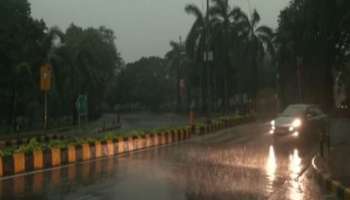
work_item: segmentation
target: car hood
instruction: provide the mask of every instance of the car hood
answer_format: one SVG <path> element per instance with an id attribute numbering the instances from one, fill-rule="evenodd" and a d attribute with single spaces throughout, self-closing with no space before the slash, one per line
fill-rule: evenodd
<path id="1" fill-rule="evenodd" d="M 275 126 L 278 127 L 287 127 L 291 126 L 291 125 L 296 118 L 297 117 L 287 117 L 281 116 L 283 117 L 279 117 L 275 119 Z"/>

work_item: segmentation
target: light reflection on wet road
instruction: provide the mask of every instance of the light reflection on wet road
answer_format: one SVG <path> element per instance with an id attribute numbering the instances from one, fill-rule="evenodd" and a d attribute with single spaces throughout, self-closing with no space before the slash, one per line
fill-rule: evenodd
<path id="1" fill-rule="evenodd" d="M 269 148 L 268 159 L 267 157 L 266 168 L 266 173 L 268 181 L 268 192 L 273 192 L 273 184 L 276 178 L 276 173 L 275 175 L 277 168 L 277 163 L 274 148 L 272 145 Z"/>
<path id="2" fill-rule="evenodd" d="M 273 142 L 268 133 L 268 125 L 260 123 L 255 123 L 237 127 L 230 130 L 199 138 L 195 138 L 186 143 L 134 153 L 124 156 L 94 161 L 24 176 L 18 176 L 12 179 L 0 180 L 0 199 L 137 199 L 168 199 L 181 200 L 232 199 L 268 199 L 273 196 L 277 199 L 289 199 L 293 200 L 312 199 L 318 199 L 316 191 L 309 191 L 305 185 L 315 184 L 311 181 L 305 181 L 299 178 L 300 174 L 308 164 L 311 158 L 315 145 L 306 145 L 292 144 L 290 140 Z"/>

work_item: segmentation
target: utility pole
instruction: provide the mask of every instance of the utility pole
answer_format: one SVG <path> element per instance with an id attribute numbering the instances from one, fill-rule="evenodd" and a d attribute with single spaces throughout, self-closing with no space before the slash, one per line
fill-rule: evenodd
<path id="1" fill-rule="evenodd" d="M 207 0 L 206 13 L 206 27 L 205 34 L 205 67 L 207 71 L 207 97 L 206 101 L 207 107 L 206 105 L 207 117 L 208 124 L 210 121 L 210 63 L 209 63 L 211 55 L 210 56 L 209 50 L 210 52 L 209 43 L 209 36 L 210 32 L 209 27 L 209 10 L 210 6 L 209 4 L 209 0 Z"/>
<path id="2" fill-rule="evenodd" d="M 48 98 L 47 100 L 48 93 L 51 88 L 52 67 L 50 64 L 49 64 L 45 64 L 41 66 L 40 73 L 40 87 L 44 94 L 44 103 L 43 124 L 43 128 L 46 130 L 48 127 Z"/>

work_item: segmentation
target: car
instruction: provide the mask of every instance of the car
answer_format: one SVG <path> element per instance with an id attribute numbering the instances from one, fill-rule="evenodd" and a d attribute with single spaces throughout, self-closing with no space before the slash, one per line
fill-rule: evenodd
<path id="1" fill-rule="evenodd" d="M 300 104 L 296 104 L 294 105 L 290 105 L 280 114 L 276 118 L 271 121 L 271 125 L 270 134 L 276 136 L 287 136 L 296 138 L 312 136 L 316 136 L 322 131 L 327 130 L 328 118 L 326 114 L 318 107 L 316 105 Z"/>

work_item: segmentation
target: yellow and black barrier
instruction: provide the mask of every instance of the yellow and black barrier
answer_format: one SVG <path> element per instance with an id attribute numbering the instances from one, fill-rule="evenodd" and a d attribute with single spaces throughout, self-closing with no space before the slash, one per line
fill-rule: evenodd
<path id="1" fill-rule="evenodd" d="M 82 161 L 85 161 L 97 158 L 112 156 L 119 154 L 147 148 L 169 144 L 173 144 L 190 138 L 194 135 L 201 135 L 211 133 L 222 129 L 231 127 L 235 124 L 240 124 L 234 119 L 223 119 L 209 125 L 206 125 L 169 130 L 156 133 L 152 133 L 141 136 L 130 136 L 111 140 L 97 141 L 92 143 L 76 144 L 70 144 L 64 148 L 54 148 L 43 150 L 39 150 L 29 153 L 24 153 L 18 152 L 8 156 L 0 156 L 0 177 L 3 177 L 26 172 L 59 166 Z"/>
<path id="2" fill-rule="evenodd" d="M 327 190 L 335 195 L 336 195 L 337 199 L 342 200 L 350 200 L 350 188 L 348 188 L 341 184 L 339 181 L 332 179 L 332 177 L 328 174 L 324 172 L 317 166 L 316 161 L 318 159 L 323 159 L 318 156 L 318 155 L 313 158 L 312 163 L 313 168 L 316 174 L 316 176 L 321 185 L 322 186 Z"/>

